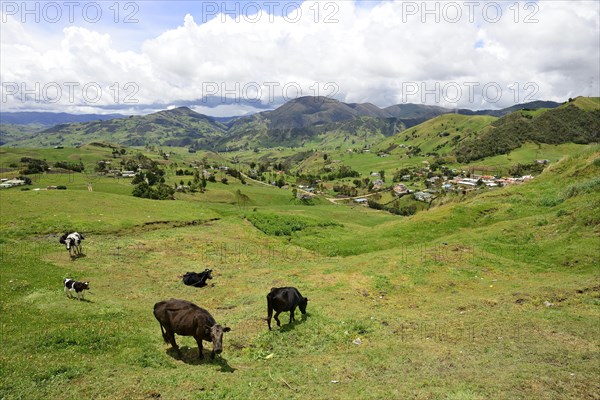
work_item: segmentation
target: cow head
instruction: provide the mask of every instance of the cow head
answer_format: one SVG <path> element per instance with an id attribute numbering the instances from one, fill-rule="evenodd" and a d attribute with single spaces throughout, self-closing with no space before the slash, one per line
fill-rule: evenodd
<path id="1" fill-rule="evenodd" d="M 210 269 L 205 269 L 204 273 L 205 275 L 207 280 L 210 279 L 212 279 L 212 270 Z"/>
<path id="2" fill-rule="evenodd" d="M 298 304 L 300 310 L 302 314 L 306 314 L 306 310 L 307 304 L 309 300 L 307 297 L 304 297 Z"/>
<path id="3" fill-rule="evenodd" d="M 229 327 L 223 327 L 218 324 L 216 324 L 211 327 L 206 329 L 207 333 L 211 338 L 213 345 L 213 351 L 211 355 L 214 359 L 214 354 L 218 354 L 222 353 L 222 343 L 223 333 L 228 332 L 231 330 Z"/>
<path id="4" fill-rule="evenodd" d="M 88 290 L 90 289 L 89 284 L 89 282 L 83 282 L 83 288 L 84 290 Z"/>
<path id="5" fill-rule="evenodd" d="M 63 234 L 59 240 L 59 243 L 64 244 L 66 244 L 66 241 L 69 234 L 68 233 L 64 233 L 66 234 Z"/>

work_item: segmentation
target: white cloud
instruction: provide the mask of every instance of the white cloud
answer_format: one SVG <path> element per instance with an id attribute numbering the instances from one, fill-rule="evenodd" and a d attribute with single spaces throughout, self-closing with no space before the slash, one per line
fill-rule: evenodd
<path id="1" fill-rule="evenodd" d="M 34 104 L 3 97 L 2 109 L 21 108 L 72 109 L 94 95 L 81 90 L 84 84 L 97 83 L 102 89 L 102 98 L 89 106 L 120 107 L 127 95 L 138 103 L 124 106 L 150 108 L 154 105 L 194 103 L 204 95 L 254 97 L 254 89 L 260 86 L 262 102 L 296 94 L 295 83 L 301 86 L 303 95 L 332 94 L 331 86 L 339 88 L 336 97 L 349 102 L 373 102 L 381 106 L 410 101 L 470 108 L 500 107 L 526 100 L 525 83 L 532 82 L 538 88 L 532 99 L 562 100 L 575 95 L 599 95 L 600 3 L 593 1 L 569 2 L 558 1 L 538 2 L 539 10 L 525 9 L 525 2 L 519 3 L 519 21 L 515 22 L 514 8 L 503 7 L 503 17 L 496 23 L 487 23 L 480 8 L 475 10 L 475 23 L 468 22 L 467 7 L 462 6 L 463 18 L 457 23 L 436 22 L 433 14 L 422 15 L 423 9 L 413 15 L 413 6 L 422 7 L 423 2 L 384 2 L 368 8 L 358 7 L 352 2 L 338 1 L 335 8 L 323 9 L 323 3 L 305 2 L 297 13 L 286 17 L 261 14 L 236 20 L 219 16 L 201 25 L 188 13 L 182 24 L 144 42 L 139 50 L 118 50 L 119 31 L 103 32 L 76 26 L 66 28 L 58 35 L 43 35 L 8 17 L 2 28 L 1 46 L 2 60 L 0 76 L 3 83 L 25 84 L 28 89 L 54 82 L 63 88 L 63 95 L 57 103 Z M 462 97 L 425 95 L 423 89 L 434 89 L 448 84 L 463 87 Z M 482 95 L 482 87 L 491 82 L 504 90 L 498 102 L 490 105 Z M 222 106 L 217 110 L 202 106 L 198 110 L 222 114 L 226 110 L 247 112 L 251 107 L 243 104 L 236 107 Z M 68 98 L 64 82 L 79 82 L 73 99 Z M 414 81 L 419 89 L 413 97 L 406 97 L 406 90 Z M 538 23 L 524 23 L 523 19 L 533 10 Z M 477 82 L 474 98 L 469 98 L 467 85 Z M 521 90 L 517 97 L 508 87 L 516 82 Z M 327 14 L 338 23 L 323 23 Z M 296 23 L 289 22 L 293 15 L 303 16 Z M 318 5 L 320 20 L 315 23 L 315 10 Z M 3 87 L 4 93 L 14 91 L 14 86 Z M 440 11 L 449 3 L 439 3 Z"/>

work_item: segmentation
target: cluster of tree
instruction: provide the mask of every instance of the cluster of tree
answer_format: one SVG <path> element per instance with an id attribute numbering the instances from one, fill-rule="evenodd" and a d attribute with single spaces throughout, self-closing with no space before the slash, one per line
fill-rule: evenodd
<path id="1" fill-rule="evenodd" d="M 132 157 L 127 159 L 121 160 L 120 164 L 122 165 L 125 170 L 131 170 L 135 171 L 139 169 L 138 168 L 152 171 L 154 170 L 158 171 L 162 171 L 162 175 L 164 175 L 164 171 L 159 168 L 159 164 L 155 161 L 149 158 L 141 153 L 138 153 Z"/>
<path id="2" fill-rule="evenodd" d="M 27 157 L 21 157 L 21 163 L 27 163 L 26 167 L 21 172 L 21 174 L 28 175 L 45 172 L 45 171 L 49 170 L 49 165 L 45 160 L 41 160 Z"/>
<path id="3" fill-rule="evenodd" d="M 373 190 L 374 185 L 368 177 L 364 177 L 366 178 L 352 180 L 356 188 L 366 188 L 369 192 Z"/>
<path id="4" fill-rule="evenodd" d="M 159 183 L 154 185 L 150 185 L 144 181 L 138 183 L 134 188 L 132 193 L 134 197 L 138 197 L 159 200 L 174 199 L 174 195 L 175 191 L 172 187 L 163 183 Z"/>
<path id="5" fill-rule="evenodd" d="M 359 172 L 354 170 L 350 167 L 349 166 L 341 165 L 339 169 L 336 171 L 332 173 L 325 176 L 325 180 L 331 181 L 333 180 L 346 178 L 351 177 L 357 178 L 361 176 Z"/>
<path id="6" fill-rule="evenodd" d="M 132 182 L 135 186 L 133 190 L 133 196 L 158 200 L 174 199 L 175 188 L 165 184 L 165 172 L 159 167 L 158 163 L 152 160 L 140 153 L 138 153 L 134 158 L 123 161 L 126 167 L 133 170 L 137 169 L 138 165 L 142 166 L 143 170 L 139 171 L 133 179 Z"/>
<path id="7" fill-rule="evenodd" d="M 527 164 L 517 164 L 510 167 L 508 171 L 510 175 L 514 177 L 517 176 L 521 176 L 529 174 L 537 174 L 542 172 L 547 165 L 537 163 L 537 162 Z"/>
<path id="8" fill-rule="evenodd" d="M 494 129 L 483 130 L 475 139 L 463 140 L 455 150 L 458 163 L 464 163 L 490 156 L 508 153 L 528 141 L 537 143 L 558 144 L 570 142 L 584 144 L 597 141 L 597 133 L 600 129 L 600 110 L 586 111 L 572 104 L 567 106 L 552 109 L 535 116 L 525 111 L 514 112 L 493 122 L 491 125 Z"/>
<path id="9" fill-rule="evenodd" d="M 246 182 L 243 175 L 242 176 L 241 172 L 235 169 L 231 168 L 229 168 L 226 173 L 231 176 L 238 179 L 242 184 L 246 184 Z"/>
<path id="10" fill-rule="evenodd" d="M 85 168 L 82 162 L 77 163 L 64 161 L 59 161 L 54 163 L 54 167 L 69 170 L 76 172 L 83 172 Z"/>
<path id="11" fill-rule="evenodd" d="M 382 204 L 375 201 L 376 200 L 368 199 L 368 206 L 373 209 L 387 211 L 391 213 L 396 215 L 407 216 L 414 215 L 417 211 L 417 206 L 414 204 L 410 204 L 402 206 L 396 201 L 390 204 Z"/>
<path id="12" fill-rule="evenodd" d="M 321 176 L 317 175 L 309 174 L 304 174 L 296 173 L 296 182 L 301 184 L 305 184 L 310 186 L 314 186 L 315 185 L 321 180 Z"/>
<path id="13" fill-rule="evenodd" d="M 168 160 L 169 159 L 169 155 L 166 153 L 161 149 L 160 148 L 158 152 L 159 154 L 164 160 Z"/>
<path id="14" fill-rule="evenodd" d="M 194 172 L 187 170 L 179 169 L 176 171 L 176 175 L 179 176 L 190 176 L 194 175 Z"/>
<path id="15" fill-rule="evenodd" d="M 121 148 L 120 150 L 116 148 L 113 148 L 112 151 L 112 156 L 113 158 L 117 158 L 118 157 L 126 154 L 127 152 L 128 151 L 124 148 Z"/>
<path id="16" fill-rule="evenodd" d="M 108 169 L 108 164 L 104 161 L 100 160 L 102 161 L 98 161 L 95 167 L 95 172 L 106 172 Z"/>
<path id="17" fill-rule="evenodd" d="M 334 185 L 333 188 L 334 192 L 344 195 L 352 197 L 358 196 L 358 192 L 356 188 L 348 185 Z"/>
<path id="18" fill-rule="evenodd" d="M 21 175 L 16 178 L 17 179 L 21 180 L 25 182 L 25 185 L 30 185 L 32 184 L 32 180 L 29 177 Z"/>

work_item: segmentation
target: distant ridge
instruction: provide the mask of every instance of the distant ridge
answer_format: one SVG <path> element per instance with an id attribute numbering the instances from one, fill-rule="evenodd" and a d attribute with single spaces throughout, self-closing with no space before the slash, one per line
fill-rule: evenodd
<path id="1" fill-rule="evenodd" d="M 37 124 L 47 126 L 51 126 L 59 124 L 73 123 L 103 120 L 109 120 L 119 118 L 126 118 L 126 116 L 121 114 L 73 114 L 65 113 L 43 112 L 0 112 L 0 123 L 5 124 L 25 125 L 32 124 Z"/>
<path id="2" fill-rule="evenodd" d="M 318 147 L 326 143 L 330 146 L 369 146 L 397 133 L 444 114 L 461 114 L 470 116 L 485 115 L 501 117 L 521 109 L 556 108 L 562 104 L 554 102 L 538 101 L 515 105 L 505 109 L 476 111 L 461 109 L 457 110 L 436 106 L 413 104 L 400 104 L 382 108 L 370 103 L 345 103 L 331 98 L 306 96 L 291 100 L 276 109 L 246 116 L 227 118 L 217 118 L 198 113 L 187 107 L 180 107 L 161 111 L 147 115 L 125 116 L 119 114 L 101 115 L 92 114 L 76 115 L 61 113 L 38 113 L 34 112 L 2 113 L 2 145 L 45 147 L 61 145 L 69 146 L 103 140 L 130 146 L 158 145 L 184 147 L 221 151 L 227 151 L 260 147 L 299 147 L 308 145 Z M 41 124 L 45 129 L 31 130 L 31 124 Z M 18 127 L 30 124 L 27 132 Z M 79 122 L 56 122 L 74 120 Z"/>

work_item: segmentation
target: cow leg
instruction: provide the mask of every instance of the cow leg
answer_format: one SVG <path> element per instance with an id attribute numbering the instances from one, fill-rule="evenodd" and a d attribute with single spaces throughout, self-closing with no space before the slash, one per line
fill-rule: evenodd
<path id="1" fill-rule="evenodd" d="M 290 325 L 294 320 L 295 322 L 295 307 L 293 307 L 290 311 L 290 322 L 289 320 Z"/>
<path id="2" fill-rule="evenodd" d="M 275 316 L 274 314 L 274 319 L 276 320 L 278 328 L 279 327 L 281 326 L 280 321 L 278 317 L 280 313 L 281 312 L 276 312 Z"/>
<path id="3" fill-rule="evenodd" d="M 65 286 L 64 289 L 64 291 L 67 297 L 70 298 L 71 298 L 70 290 Z"/>
<path id="4" fill-rule="evenodd" d="M 269 303 L 268 306 L 268 315 L 267 319 L 269 330 L 271 330 L 271 322 L 273 311 L 273 309 Z"/>
<path id="5" fill-rule="evenodd" d="M 181 353 L 179 347 L 176 343 L 174 333 L 172 330 L 168 329 L 166 329 L 166 335 L 169 342 L 174 350 L 180 355 L 181 355 Z"/>
<path id="6" fill-rule="evenodd" d="M 196 338 L 197 344 L 198 344 L 199 354 L 199 359 L 204 359 L 203 352 L 202 338 Z M 211 358 L 214 358 L 214 350 L 211 354 Z"/>

